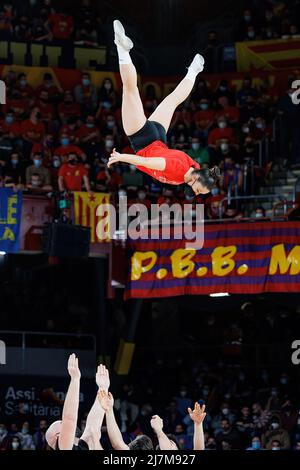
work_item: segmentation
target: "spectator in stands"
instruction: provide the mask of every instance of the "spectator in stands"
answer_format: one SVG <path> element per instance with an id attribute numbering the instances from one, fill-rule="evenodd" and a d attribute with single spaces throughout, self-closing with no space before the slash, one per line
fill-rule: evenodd
<path id="1" fill-rule="evenodd" d="M 252 79 L 250 76 L 246 76 L 243 81 L 243 83 L 241 89 L 237 92 L 237 96 L 236 96 L 239 107 L 240 106 L 244 105 L 246 102 L 248 97 L 250 97 L 256 99 L 258 93 L 256 89 L 257 88 L 252 87 Z"/>
<path id="2" fill-rule="evenodd" d="M 23 15 L 19 18 L 15 19 L 16 23 L 14 27 L 14 37 L 19 41 L 24 41 L 24 42 L 28 41 L 32 38 L 32 34 L 31 25 L 30 25 L 28 16 L 24 15 Z"/>
<path id="3" fill-rule="evenodd" d="M 19 437 L 17 436 L 12 436 L 10 446 L 9 444 L 8 450 L 19 451 L 23 450 L 22 449 L 21 445 L 21 441 Z"/>
<path id="4" fill-rule="evenodd" d="M 261 206 L 257 206 L 254 211 L 254 213 L 253 217 L 257 219 L 264 218 L 265 218 L 266 214 L 265 213 L 265 209 Z"/>
<path id="5" fill-rule="evenodd" d="M 207 41 L 207 45 L 204 51 L 204 55 L 205 59 L 206 69 L 208 73 L 213 73 L 216 71 L 217 51 L 218 41 L 217 32 L 215 31 L 209 31 L 208 34 Z"/>
<path id="6" fill-rule="evenodd" d="M 32 156 L 33 164 L 27 167 L 26 172 L 26 183 L 27 187 L 36 187 L 40 187 L 44 189 L 51 189 L 51 176 L 49 170 L 43 166 L 42 157 L 41 153 L 37 152 Z M 38 174 L 39 178 L 36 178 Z M 34 179 L 32 178 L 35 174 Z"/>
<path id="7" fill-rule="evenodd" d="M 58 181 L 59 191 L 81 191 L 83 184 L 87 192 L 91 193 L 90 182 L 88 176 L 87 170 L 79 161 L 77 153 L 71 151 L 68 156 L 68 162 L 62 165 L 59 170 L 59 174 Z"/>
<path id="8" fill-rule="evenodd" d="M 52 186 L 50 184 L 48 185 L 43 184 L 42 181 L 41 176 L 37 173 L 32 173 L 30 181 L 27 185 L 26 183 L 26 188 L 31 190 L 32 191 L 50 191 L 52 190 Z"/>
<path id="9" fill-rule="evenodd" d="M 70 141 L 70 144 L 74 144 L 76 139 L 76 135 L 78 128 L 77 124 L 78 122 L 77 118 L 74 116 L 68 118 L 67 123 L 60 127 L 59 133 L 61 138 L 62 135 L 67 135 Z"/>
<path id="10" fill-rule="evenodd" d="M 61 121 L 63 125 L 67 124 L 68 120 L 71 118 L 79 118 L 81 113 L 80 109 L 80 105 L 76 102 L 75 101 L 72 93 L 69 89 L 64 92 L 64 97 L 62 102 L 58 104 L 58 113 Z"/>
<path id="11" fill-rule="evenodd" d="M 277 441 L 279 445 L 275 447 L 281 446 L 279 447 L 283 450 L 287 450 L 291 448 L 290 439 L 288 432 L 282 428 L 280 417 L 277 415 L 273 415 L 270 425 L 269 430 L 265 432 L 262 436 L 262 442 L 265 447 L 269 450 L 273 449 L 274 445 L 274 441 Z"/>
<path id="12" fill-rule="evenodd" d="M 226 100 L 227 105 L 233 105 L 234 101 L 235 101 L 235 97 L 233 92 L 229 87 L 228 81 L 226 79 L 222 79 L 219 84 L 215 92 L 215 99 L 218 104 L 220 98 L 227 98 L 227 102 Z"/>
<path id="13" fill-rule="evenodd" d="M 224 116 L 220 116 L 218 119 L 217 124 L 218 122 L 218 127 L 216 128 L 211 130 L 208 135 L 208 142 L 209 146 L 214 147 L 216 147 L 217 143 L 220 139 L 228 139 L 228 140 L 230 144 L 234 144 L 236 140 L 235 136 L 234 131 L 231 127 L 228 127 L 228 123 L 226 118 Z"/>
<path id="14" fill-rule="evenodd" d="M 256 450 L 254 451 L 261 450 L 265 450 L 262 447 L 261 440 L 259 436 L 254 436 L 252 439 L 251 443 L 251 447 L 246 448 L 246 450 Z"/>
<path id="15" fill-rule="evenodd" d="M 53 105 L 54 104 L 49 103 L 49 95 L 47 90 L 41 90 L 38 96 L 38 98 L 35 104 L 36 108 L 37 106 L 41 115 L 41 119 L 47 129 L 49 129 L 53 127 L 53 123 L 55 116 L 55 109 Z"/>
<path id="16" fill-rule="evenodd" d="M 223 418 L 220 424 L 220 431 L 216 434 L 216 438 L 217 450 L 224 450 L 224 447 L 222 446 L 222 442 L 226 442 L 230 445 L 231 449 L 238 449 L 240 444 L 240 440 L 239 436 L 237 432 L 230 423 L 230 422 L 227 418 Z"/>
<path id="17" fill-rule="evenodd" d="M 200 138 L 207 138 L 209 132 L 213 125 L 214 119 L 214 111 L 211 109 L 209 100 L 206 98 L 202 98 L 200 101 L 199 107 L 199 111 L 197 111 L 194 117 L 195 122 L 196 126 L 197 132 Z"/>
<path id="18" fill-rule="evenodd" d="M 81 79 L 81 83 L 75 86 L 74 91 L 75 99 L 78 104 L 80 104 L 83 112 L 94 112 L 97 108 L 97 100 L 98 100 L 96 87 L 91 83 L 91 78 L 89 73 L 83 72 Z"/>
<path id="19" fill-rule="evenodd" d="M 45 436 L 48 425 L 47 420 L 43 419 L 39 421 L 39 426 L 36 432 L 34 433 L 33 438 L 34 443 L 36 450 L 46 450 L 47 444 Z"/>
<path id="20" fill-rule="evenodd" d="M 1 12 L 0 10 L 0 40 L 6 41 L 10 40 L 11 37 L 13 32 L 13 27 L 11 21 L 11 17 L 4 11 L 6 10 L 2 10 Z"/>
<path id="21" fill-rule="evenodd" d="M 23 149 L 25 154 L 25 158 L 28 158 L 32 147 L 34 143 L 40 144 L 41 141 L 45 134 L 45 127 L 41 119 L 41 114 L 38 107 L 34 107 L 30 114 L 30 118 L 22 122 L 21 127 L 21 135 L 23 139 Z"/>
<path id="22" fill-rule="evenodd" d="M 33 437 L 31 433 L 30 435 L 30 427 L 28 422 L 24 422 L 22 425 L 21 431 L 19 434 L 19 435 L 21 442 L 21 446 L 22 450 L 35 450 L 35 446 L 33 441 Z"/>
<path id="23" fill-rule="evenodd" d="M 76 133 L 76 144 L 84 145 L 86 149 L 91 144 L 99 143 L 101 138 L 99 129 L 98 128 L 95 123 L 95 119 L 93 115 L 94 114 L 88 114 L 86 118 L 85 123 L 80 126 Z M 86 153 L 88 153 L 88 150 L 86 150 Z"/>
<path id="24" fill-rule="evenodd" d="M 197 85 L 195 90 L 192 94 L 191 96 L 191 100 L 197 107 L 203 99 L 207 100 L 210 105 L 213 102 L 214 96 L 213 92 L 208 87 L 207 83 L 204 79 L 200 78 Z"/>
<path id="25" fill-rule="evenodd" d="M 25 183 L 25 170 L 18 152 L 15 151 L 10 154 L 9 160 L 5 166 L 4 172 L 6 177 L 10 178 L 13 182 L 13 183 L 17 188 L 21 189 Z"/>
<path id="26" fill-rule="evenodd" d="M 142 187 L 143 185 L 143 176 L 141 172 L 137 171 L 135 165 L 128 165 L 130 166 L 126 166 L 126 170 L 124 172 L 122 176 L 123 178 L 123 184 L 129 189 L 137 190 L 138 187 Z"/>
<path id="27" fill-rule="evenodd" d="M 10 444 L 10 438 L 7 429 L 6 425 L 4 423 L 0 423 L 0 450 L 8 450 L 9 442 Z"/>
<path id="28" fill-rule="evenodd" d="M 220 165 L 221 163 L 225 161 L 225 159 L 231 158 L 231 159 L 234 163 L 238 163 L 239 159 L 238 158 L 238 154 L 236 150 L 235 146 L 234 146 L 230 144 L 230 140 L 227 138 L 221 138 L 217 140 L 217 143 L 215 147 L 210 147 L 209 149 L 211 157 L 211 161 L 214 164 Z"/>
<path id="29" fill-rule="evenodd" d="M 207 148 L 203 146 L 203 144 L 198 137 L 192 137 L 190 148 L 186 153 L 194 160 L 200 164 L 200 166 L 204 166 L 209 164 L 210 156 Z"/>
<path id="30" fill-rule="evenodd" d="M 48 99 L 49 103 L 57 103 L 61 96 L 61 92 L 54 82 L 54 81 L 53 77 L 51 73 L 45 73 L 43 77 L 43 81 L 41 85 L 36 89 L 36 95 L 39 96 L 42 91 L 46 91 L 48 94 Z"/>
<path id="31" fill-rule="evenodd" d="M 104 79 L 99 92 L 99 104 L 102 109 L 110 111 L 108 110 L 114 109 L 117 103 L 117 94 L 114 88 L 113 82 L 112 82 L 111 78 L 108 77 L 104 78 Z"/>
<path id="32" fill-rule="evenodd" d="M 66 160 L 69 155 L 70 152 L 75 153 L 80 157 L 85 160 L 85 154 L 81 149 L 79 146 L 70 143 L 70 139 L 67 133 L 63 133 L 60 138 L 60 141 L 61 145 L 57 148 L 54 150 L 54 154 L 60 156 L 62 159 L 62 161 Z"/>
<path id="33" fill-rule="evenodd" d="M 240 116 L 240 112 L 238 107 L 234 105 L 230 105 L 229 102 L 229 98 L 226 96 L 220 96 L 217 100 L 217 104 L 219 108 L 216 112 L 215 114 L 215 118 L 220 118 L 218 117 L 224 116 L 227 120 L 230 126 L 236 126 L 239 120 Z"/>
<path id="34" fill-rule="evenodd" d="M 56 12 L 50 14 L 45 25 L 50 33 L 54 41 L 58 42 L 70 40 L 73 32 L 74 27 L 74 23 L 73 16 L 69 14 L 64 13 L 61 8 L 56 8 Z"/>
<path id="35" fill-rule="evenodd" d="M 17 138 L 20 134 L 20 128 L 19 124 L 16 120 L 15 117 L 14 112 L 12 109 L 8 109 L 3 120 L 0 121 L 0 140 L 4 139 L 8 139 L 12 141 L 13 144 Z"/>

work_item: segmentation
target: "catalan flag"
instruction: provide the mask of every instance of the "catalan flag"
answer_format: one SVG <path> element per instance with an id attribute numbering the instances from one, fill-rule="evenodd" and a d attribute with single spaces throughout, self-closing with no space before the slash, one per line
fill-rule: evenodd
<path id="1" fill-rule="evenodd" d="M 105 193 L 96 193 L 90 194 L 86 192 L 74 192 L 74 202 L 75 224 L 91 228 L 91 243 L 106 242 L 110 240 L 110 226 L 109 222 L 110 216 L 109 207 L 110 199 L 110 195 Z M 98 207 L 104 205 L 102 215 L 99 214 Z"/>
<path id="2" fill-rule="evenodd" d="M 263 41 L 249 41 L 236 43 L 237 70 L 240 72 L 255 70 L 270 70 L 274 71 L 279 69 L 294 68 L 299 68 L 300 50 L 300 39 L 290 39 L 267 40 Z"/>

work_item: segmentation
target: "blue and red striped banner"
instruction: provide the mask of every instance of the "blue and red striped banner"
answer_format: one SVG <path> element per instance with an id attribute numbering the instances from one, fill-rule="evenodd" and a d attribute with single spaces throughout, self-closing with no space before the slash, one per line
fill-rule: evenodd
<path id="1" fill-rule="evenodd" d="M 233 293 L 296 292 L 300 292 L 300 222 L 257 222 L 252 223 L 237 223 L 205 226 L 205 239 L 202 249 L 187 249 L 185 240 L 170 240 L 154 239 L 130 241 L 129 246 L 131 256 L 130 271 L 125 294 L 125 298 L 146 298 L 167 297 L 179 295 L 194 295 L 224 292 Z"/>

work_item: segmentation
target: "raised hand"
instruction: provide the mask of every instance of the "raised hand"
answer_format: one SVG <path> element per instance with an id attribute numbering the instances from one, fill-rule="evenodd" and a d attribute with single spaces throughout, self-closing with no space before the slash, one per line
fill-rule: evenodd
<path id="1" fill-rule="evenodd" d="M 110 381 L 109 372 L 105 365 L 100 364 L 97 369 L 96 378 L 96 382 L 100 390 L 103 390 L 107 392 L 110 386 Z"/>
<path id="2" fill-rule="evenodd" d="M 115 148 L 114 148 L 112 152 L 108 162 L 107 165 L 109 168 L 112 165 L 121 161 L 122 155 L 121 153 L 117 152 Z"/>
<path id="3" fill-rule="evenodd" d="M 108 393 L 104 390 L 100 390 L 97 395 L 99 401 L 102 407 L 106 413 L 107 413 L 113 409 L 114 401 L 114 399 L 111 393 L 110 392 Z"/>
<path id="4" fill-rule="evenodd" d="M 188 408 L 188 412 L 190 417 L 194 422 L 196 424 L 201 424 L 204 420 L 206 415 L 205 410 L 205 405 L 204 405 L 201 407 L 198 402 L 196 402 L 193 410 L 190 408 Z"/>
<path id="5" fill-rule="evenodd" d="M 68 370 L 69 374 L 71 377 L 71 379 L 80 379 L 81 375 L 78 363 L 78 359 L 74 353 L 69 356 L 68 365 Z"/>
<path id="6" fill-rule="evenodd" d="M 151 420 L 150 422 L 151 426 L 156 433 L 162 431 L 163 427 L 163 421 L 158 415 L 154 415 Z"/>

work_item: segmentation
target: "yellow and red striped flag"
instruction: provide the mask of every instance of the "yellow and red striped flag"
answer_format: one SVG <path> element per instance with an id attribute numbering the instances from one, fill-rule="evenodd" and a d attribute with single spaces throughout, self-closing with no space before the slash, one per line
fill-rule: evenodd
<path id="1" fill-rule="evenodd" d="M 86 192 L 74 192 L 74 202 L 75 224 L 91 228 L 91 242 L 94 243 L 110 241 L 110 222 L 109 224 L 110 216 L 109 206 L 110 200 L 110 195 L 106 193 L 96 193 L 90 194 Z M 97 215 L 97 210 L 100 205 L 106 205 L 104 215 Z"/>
<path id="2" fill-rule="evenodd" d="M 300 61 L 300 39 L 283 39 L 259 41 L 249 41 L 236 43 L 237 70 L 240 72 L 255 70 L 274 70 L 288 68 L 299 69 Z"/>

